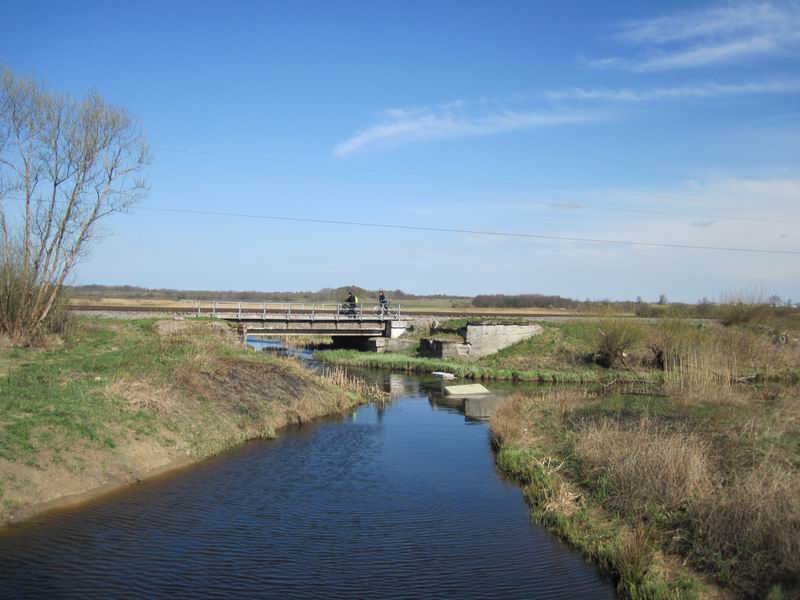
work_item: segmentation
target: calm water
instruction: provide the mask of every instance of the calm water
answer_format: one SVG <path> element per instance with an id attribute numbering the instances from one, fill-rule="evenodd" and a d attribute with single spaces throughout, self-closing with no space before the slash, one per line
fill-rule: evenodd
<path id="1" fill-rule="evenodd" d="M 576 555 L 528 521 L 528 511 L 520 490 L 496 474 L 484 418 L 496 401 L 491 398 L 466 404 L 441 397 L 441 382 L 382 373 L 386 385 L 399 398 L 383 411 L 368 406 L 339 418 L 285 431 L 277 440 L 253 442 L 194 467 L 137 485 L 76 508 L 53 512 L 0 533 L 0 597 L 218 597 L 463 598 L 614 597 L 612 584 Z"/>

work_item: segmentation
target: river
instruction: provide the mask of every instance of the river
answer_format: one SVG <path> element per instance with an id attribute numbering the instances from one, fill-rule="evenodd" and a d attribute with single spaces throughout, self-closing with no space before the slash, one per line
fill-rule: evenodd
<path id="1" fill-rule="evenodd" d="M 395 399 L 385 408 L 366 406 L 346 415 L 282 431 L 277 439 L 251 442 L 193 467 L 155 478 L 75 507 L 52 511 L 0 532 L 0 597 L 86 597 L 399 598 L 438 597 L 461 598 L 613 598 L 613 583 L 531 521 L 520 489 L 496 472 L 486 420 L 499 397 L 469 402 L 447 400 L 441 393 L 441 382 L 432 378 L 375 373 Z M 500 396 L 509 389 L 500 385 Z"/>

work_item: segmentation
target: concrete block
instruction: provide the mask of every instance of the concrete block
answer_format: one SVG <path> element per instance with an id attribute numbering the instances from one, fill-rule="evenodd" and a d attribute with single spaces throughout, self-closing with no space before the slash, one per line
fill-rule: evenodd
<path id="1" fill-rule="evenodd" d="M 405 334 L 407 329 L 411 323 L 410 321 L 402 320 L 395 321 L 388 321 L 386 327 L 387 337 L 394 339 L 400 338 L 401 336 Z"/>
<path id="2" fill-rule="evenodd" d="M 469 384 L 465 385 L 445 386 L 445 390 L 446 394 L 453 396 L 489 394 L 489 390 L 480 384 Z"/>
<path id="3" fill-rule="evenodd" d="M 492 354 L 525 339 L 541 334 L 543 330 L 540 325 L 530 324 L 532 325 L 467 325 L 465 340 L 470 347 L 469 358 L 478 358 Z"/>
<path id="4" fill-rule="evenodd" d="M 432 376 L 437 377 L 444 379 L 449 380 L 455 379 L 455 375 L 451 373 L 438 371 L 435 371 L 431 373 Z"/>
<path id="5" fill-rule="evenodd" d="M 401 338 L 397 339 L 385 338 L 381 338 L 385 340 L 384 351 L 387 352 L 398 352 L 418 344 L 418 340 Z"/>

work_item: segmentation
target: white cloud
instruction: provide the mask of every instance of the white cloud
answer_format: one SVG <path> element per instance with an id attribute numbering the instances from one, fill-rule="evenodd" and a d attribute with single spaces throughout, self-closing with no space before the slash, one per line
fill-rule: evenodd
<path id="1" fill-rule="evenodd" d="M 800 3 L 793 0 L 782 4 L 749 1 L 725 4 L 701 10 L 682 12 L 650 19 L 628 21 L 621 25 L 615 37 L 621 42 L 644 48 L 645 54 L 632 58 L 608 57 L 586 60 L 587 64 L 596 68 L 622 68 L 642 72 L 699 67 L 788 51 L 800 43 Z"/>
<path id="2" fill-rule="evenodd" d="M 547 92 L 546 97 L 551 100 L 596 100 L 622 102 L 638 102 L 664 100 L 692 98 L 709 98 L 734 95 L 796 93 L 800 92 L 800 80 L 776 80 L 774 81 L 736 83 L 728 84 L 712 83 L 637 90 L 627 89 L 593 89 L 573 88 Z"/>
<path id="3" fill-rule="evenodd" d="M 582 112 L 545 112 L 500 110 L 472 116 L 459 109 L 465 104 L 459 101 L 434 108 L 394 109 L 380 113 L 382 118 L 379 123 L 361 131 L 336 146 L 333 151 L 334 156 L 341 158 L 358 152 L 379 148 L 392 147 L 405 143 L 482 136 L 528 129 L 588 122 L 599 118 L 596 113 Z"/>
<path id="4" fill-rule="evenodd" d="M 623 40 L 635 44 L 665 43 L 678 42 L 720 35 L 728 35 L 737 33 L 780 29 L 785 26 L 786 16 L 796 13 L 797 5 L 788 4 L 784 7 L 777 7 L 769 2 L 751 2 L 725 4 L 697 11 L 689 11 L 649 19 L 631 20 L 622 24 L 618 37 Z"/>

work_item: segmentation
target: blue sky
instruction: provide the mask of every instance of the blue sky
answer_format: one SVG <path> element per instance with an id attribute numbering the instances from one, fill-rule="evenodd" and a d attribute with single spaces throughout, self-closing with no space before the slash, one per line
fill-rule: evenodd
<path id="1" fill-rule="evenodd" d="M 423 232 L 156 212 L 151 208 L 173 208 L 628 241 L 800 251 L 800 2 L 401 2 L 14 2 L 4 0 L 0 61 L 19 74 L 35 75 L 52 87 L 79 96 L 92 88 L 138 115 L 157 159 L 147 173 L 153 191 L 138 209 L 107 222 L 107 234 L 77 271 L 76 282 L 181 288 L 295 290 L 355 283 L 421 293 L 555 293 L 576 297 L 699 299 L 746 287 L 800 300 L 800 262 L 797 255 L 728 252 Z"/>

